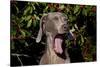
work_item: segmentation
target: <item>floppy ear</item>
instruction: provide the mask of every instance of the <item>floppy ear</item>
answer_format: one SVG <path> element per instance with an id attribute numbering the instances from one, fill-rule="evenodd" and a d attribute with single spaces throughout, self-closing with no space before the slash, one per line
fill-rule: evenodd
<path id="1" fill-rule="evenodd" d="M 44 29 L 46 21 L 46 17 L 48 17 L 46 15 L 42 17 L 40 21 L 40 27 L 37 38 L 36 37 L 36 42 L 39 43 L 41 41 L 43 33 L 44 33 Z"/>

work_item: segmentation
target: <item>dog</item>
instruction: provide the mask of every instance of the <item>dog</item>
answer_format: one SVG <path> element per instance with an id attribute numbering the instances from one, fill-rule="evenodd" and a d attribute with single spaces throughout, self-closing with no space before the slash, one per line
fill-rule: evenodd
<path id="1" fill-rule="evenodd" d="M 69 39 L 73 39 L 73 36 L 69 29 L 68 20 L 67 16 L 60 12 L 52 12 L 54 13 L 49 13 L 46 15 L 42 16 L 41 20 L 40 21 L 40 27 L 37 38 L 36 37 L 36 41 L 38 44 L 41 40 L 43 35 L 45 34 L 46 36 L 46 45 L 47 43 L 46 47 L 45 52 L 42 57 L 40 61 L 40 64 L 59 64 L 70 63 L 70 59 L 69 55 L 67 51 L 67 49 L 63 43 L 64 41 L 64 34 L 68 34 L 69 38 L 68 36 Z"/>

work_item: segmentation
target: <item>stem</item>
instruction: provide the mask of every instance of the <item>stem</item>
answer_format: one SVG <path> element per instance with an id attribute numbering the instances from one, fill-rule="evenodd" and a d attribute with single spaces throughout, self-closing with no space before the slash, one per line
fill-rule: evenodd
<path id="1" fill-rule="evenodd" d="M 19 61 L 21 64 L 22 67 L 23 65 L 23 64 L 21 60 L 18 56 L 17 54 L 17 57 Z"/>

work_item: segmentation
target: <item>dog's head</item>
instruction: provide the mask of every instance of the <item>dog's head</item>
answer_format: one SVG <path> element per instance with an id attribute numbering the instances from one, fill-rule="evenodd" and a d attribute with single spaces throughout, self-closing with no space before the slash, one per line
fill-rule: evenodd
<path id="1" fill-rule="evenodd" d="M 68 33 L 69 38 L 72 39 L 72 34 L 69 33 L 68 19 L 67 16 L 66 17 L 63 13 L 57 12 L 53 12 L 55 13 L 48 13 L 48 14 L 43 16 L 40 21 L 40 27 L 39 32 L 37 37 L 36 42 L 40 42 L 41 39 L 43 34 L 46 34 L 47 38 L 49 36 L 48 33 L 51 35 L 54 41 L 54 50 L 58 53 L 62 53 L 63 52 L 61 46 L 61 45 L 63 41 L 63 36 L 64 38 L 63 34 L 67 33 L 66 34 Z"/>

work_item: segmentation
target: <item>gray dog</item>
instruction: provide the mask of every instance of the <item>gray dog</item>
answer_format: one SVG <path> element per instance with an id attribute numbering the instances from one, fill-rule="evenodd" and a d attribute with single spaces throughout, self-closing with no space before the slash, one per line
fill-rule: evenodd
<path id="1" fill-rule="evenodd" d="M 58 12 L 54 12 L 52 13 L 48 13 L 48 14 L 43 16 L 40 21 L 40 27 L 36 41 L 37 43 L 41 41 L 43 33 L 44 34 L 45 34 L 47 38 L 47 45 L 46 50 L 40 61 L 40 64 L 57 64 L 66 63 L 70 63 L 70 60 L 67 50 L 63 44 L 64 39 L 63 37 L 65 36 L 63 36 L 66 32 L 66 34 L 69 33 L 69 35 L 70 37 L 68 38 L 72 38 L 72 34 L 68 32 L 70 32 L 69 30 L 68 23 L 67 15 L 66 17 L 63 13 Z"/>

